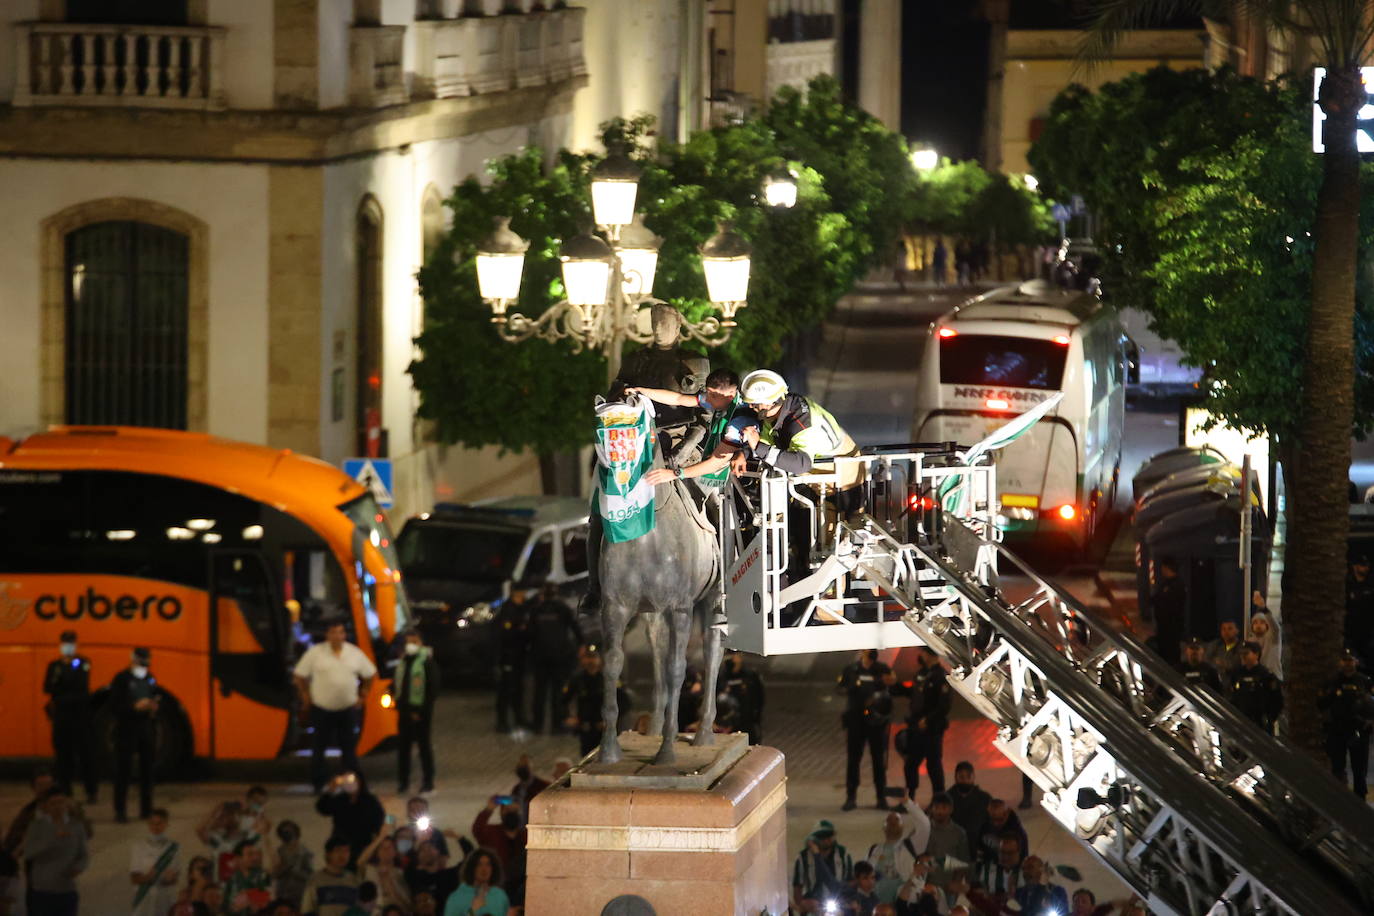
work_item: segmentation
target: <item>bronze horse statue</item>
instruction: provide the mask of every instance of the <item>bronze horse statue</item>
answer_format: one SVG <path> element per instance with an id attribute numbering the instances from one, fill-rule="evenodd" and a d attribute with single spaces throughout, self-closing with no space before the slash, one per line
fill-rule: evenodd
<path id="1" fill-rule="evenodd" d="M 604 690 L 603 709 L 604 730 L 598 760 L 610 764 L 623 759 L 616 726 L 619 716 L 617 686 L 624 664 L 623 636 L 634 617 L 648 614 L 647 631 L 654 660 L 655 690 L 650 729 L 661 733 L 662 742 L 653 762 L 662 766 L 676 761 L 674 744 L 678 736 L 678 702 L 685 674 L 687 650 L 693 618 L 700 621 L 703 637 L 705 687 L 700 724 L 693 743 L 699 746 L 712 745 L 716 703 L 716 681 L 722 657 L 721 633 L 711 625 L 720 602 L 720 572 L 716 534 L 703 514 L 696 508 L 687 483 L 679 478 L 655 488 L 655 526 L 650 532 L 625 542 L 602 542 L 598 558 L 602 593 L 601 620 Z M 656 448 L 655 468 L 666 466 L 663 451 Z"/>

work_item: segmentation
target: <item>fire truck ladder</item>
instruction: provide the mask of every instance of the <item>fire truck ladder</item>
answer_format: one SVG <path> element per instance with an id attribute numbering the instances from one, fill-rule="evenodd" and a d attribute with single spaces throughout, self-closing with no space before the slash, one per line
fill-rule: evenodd
<path id="1" fill-rule="evenodd" d="M 741 520 L 742 541 L 726 545 L 727 645 L 765 655 L 925 644 L 951 667 L 950 685 L 999 727 L 995 745 L 1043 790 L 1042 806 L 1159 913 L 1331 916 L 1374 912 L 1374 814 L 1307 758 L 1258 728 L 1212 691 L 1187 682 L 1132 635 L 1105 627 L 1079 603 L 998 543 L 995 468 L 967 467 L 954 447 L 901 446 L 856 456 L 868 470 L 869 513 L 863 520 L 826 520 L 822 499 L 839 478 L 833 473 L 795 477 L 768 470 L 758 479 L 757 512 Z M 818 548 L 803 557 L 795 542 L 802 533 Z"/>

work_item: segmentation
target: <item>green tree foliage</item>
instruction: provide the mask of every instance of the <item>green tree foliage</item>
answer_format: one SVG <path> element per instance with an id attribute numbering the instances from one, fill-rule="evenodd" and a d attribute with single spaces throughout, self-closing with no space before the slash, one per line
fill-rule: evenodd
<path id="1" fill-rule="evenodd" d="M 937 167 L 918 176 L 908 197 L 905 215 L 907 223 L 917 230 L 995 242 L 1001 245 L 1033 245 L 1047 243 L 1055 238 L 1056 228 L 1047 200 L 1039 193 L 1028 188 L 1022 178 L 989 172 L 974 160 L 956 163 L 944 158 Z"/>
<path id="2" fill-rule="evenodd" d="M 813 80 L 805 93 L 784 89 L 757 119 L 693 135 L 682 144 L 652 144 L 650 117 L 614 120 L 603 126 L 603 139 L 623 143 L 644 168 L 637 201 L 647 226 L 663 238 L 654 292 L 695 320 L 711 312 L 697 249 L 725 219 L 753 246 L 749 302 L 729 343 L 712 352 L 712 362 L 745 371 L 777 361 L 789 336 L 817 326 L 863 273 L 886 256 L 895 244 L 912 176 L 904 141 L 870 116 L 842 102 L 833 78 Z M 605 388 L 605 361 L 598 352 L 575 353 L 572 343 L 530 340 L 514 346 L 499 340 L 477 288 L 474 255 L 498 215 L 512 216 L 511 229 L 530 242 L 519 304 L 512 309 L 535 318 L 563 296 L 557 258 L 559 241 L 590 225 L 589 175 L 598 158 L 560 151 L 549 164 L 541 150 L 529 149 L 488 163 L 489 183 L 469 177 L 448 198 L 454 225 L 418 275 L 427 319 L 410 372 L 421 397 L 419 416 L 431 420 L 439 442 L 553 453 L 590 442 L 589 408 L 594 395 Z M 791 210 L 772 211 L 759 201 L 764 175 L 786 164 L 798 175 L 798 202 Z"/>
<path id="3" fill-rule="evenodd" d="M 1297 432 L 1312 264 L 1314 219 L 1322 165 L 1310 151 L 1310 97 L 1297 84 L 1267 84 L 1226 71 L 1157 69 L 1102 86 L 1095 94 L 1075 85 L 1055 99 L 1045 130 L 1028 156 L 1044 188 L 1057 195 L 1081 193 L 1098 218 L 1098 243 L 1104 253 L 1105 287 L 1117 303 L 1144 309 L 1157 333 L 1178 343 L 1188 363 L 1206 370 L 1210 410 L 1233 425 L 1263 431 L 1290 443 Z M 1358 426 L 1367 430 L 1373 415 L 1369 290 L 1362 287 L 1357 410 Z M 1369 253 L 1374 212 L 1365 206 L 1362 249 Z"/>

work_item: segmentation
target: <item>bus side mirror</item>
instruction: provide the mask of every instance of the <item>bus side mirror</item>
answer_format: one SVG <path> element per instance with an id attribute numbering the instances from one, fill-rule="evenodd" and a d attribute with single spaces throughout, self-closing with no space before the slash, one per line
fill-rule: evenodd
<path id="1" fill-rule="evenodd" d="M 1126 338 L 1125 347 L 1126 379 L 1127 385 L 1138 385 L 1140 381 L 1140 348 L 1131 338 Z"/>

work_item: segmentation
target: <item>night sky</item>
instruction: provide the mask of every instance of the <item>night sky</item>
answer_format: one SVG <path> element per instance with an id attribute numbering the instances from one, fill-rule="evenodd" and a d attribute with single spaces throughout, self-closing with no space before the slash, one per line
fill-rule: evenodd
<path id="1" fill-rule="evenodd" d="M 902 131 L 910 140 L 935 147 L 941 154 L 954 159 L 975 158 L 979 153 L 985 107 L 989 25 L 977 16 L 977 0 L 906 0 L 903 8 Z"/>

